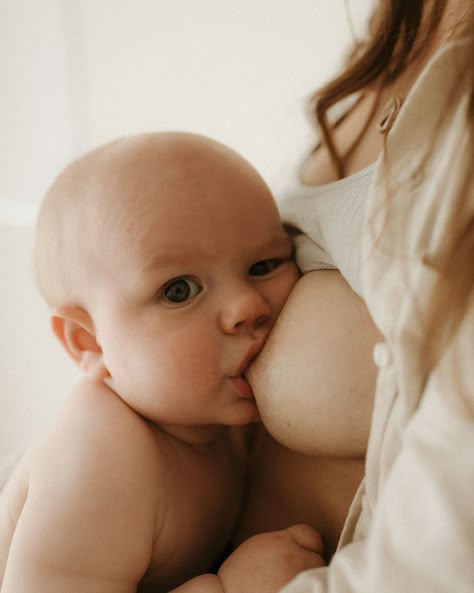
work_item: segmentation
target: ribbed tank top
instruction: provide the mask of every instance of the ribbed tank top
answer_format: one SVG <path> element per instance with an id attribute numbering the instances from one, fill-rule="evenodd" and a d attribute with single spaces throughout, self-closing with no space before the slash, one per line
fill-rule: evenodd
<path id="1" fill-rule="evenodd" d="M 291 224 L 303 233 L 295 237 L 296 256 L 297 262 L 302 272 L 321 269 L 338 269 L 357 293 L 361 296 L 361 284 L 359 271 L 362 233 L 367 199 L 377 163 L 374 163 L 350 176 L 322 186 L 307 186 L 296 180 L 283 192 L 278 202 L 283 222 Z"/>

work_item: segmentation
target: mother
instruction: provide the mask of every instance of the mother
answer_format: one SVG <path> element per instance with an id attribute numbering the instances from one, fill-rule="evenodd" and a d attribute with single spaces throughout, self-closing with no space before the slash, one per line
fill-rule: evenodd
<path id="1" fill-rule="evenodd" d="M 263 420 L 271 434 L 290 450 L 277 445 L 269 436 L 260 435 L 256 446 L 255 471 L 241 534 L 281 527 L 292 521 L 310 521 L 323 532 L 332 555 L 352 495 L 359 480 L 370 414 L 372 373 L 369 353 L 375 342 L 374 359 L 379 368 L 364 480 L 353 502 L 338 549 L 328 567 L 304 573 L 288 586 L 288 593 L 392 591 L 468 592 L 472 587 L 473 514 L 470 502 L 474 480 L 474 407 L 472 353 L 474 319 L 472 289 L 474 185 L 472 167 L 474 160 L 474 41 L 472 0 L 380 0 L 371 20 L 369 41 L 356 49 L 345 72 L 319 92 L 313 107 L 324 139 L 304 163 L 297 182 L 283 207 L 284 218 L 303 233 L 296 241 L 302 269 L 338 266 L 354 289 L 360 291 L 369 309 L 335 272 L 315 271 L 306 274 L 293 292 L 251 376 Z M 331 108 L 350 96 L 353 104 L 331 125 Z M 344 230 L 334 233 L 336 228 L 349 230 L 351 240 L 343 242 Z M 360 211 L 365 211 L 363 231 L 359 234 Z"/>

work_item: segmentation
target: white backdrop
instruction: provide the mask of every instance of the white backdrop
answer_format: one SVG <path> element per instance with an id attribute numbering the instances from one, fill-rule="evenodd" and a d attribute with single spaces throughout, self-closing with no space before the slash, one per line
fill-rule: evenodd
<path id="1" fill-rule="evenodd" d="M 308 93 L 333 73 L 350 42 L 350 31 L 346 10 L 348 4 L 356 24 L 365 13 L 370 0 L 0 0 L 0 172 L 0 220 L 32 221 L 36 204 L 53 177 L 66 162 L 88 148 L 123 134 L 160 129 L 187 129 L 211 135 L 231 145 L 251 160 L 271 184 L 288 145 L 306 124 L 303 114 L 304 100 Z"/>
<path id="2" fill-rule="evenodd" d="M 248 158 L 277 192 L 281 165 L 294 147 L 311 132 L 302 112 L 307 94 L 335 72 L 352 39 L 345 6 L 349 4 L 357 33 L 372 0 L 0 0 L 0 287 L 0 454 L 3 459 L 37 434 L 72 381 L 73 367 L 52 341 L 48 327 L 47 312 L 36 293 L 30 274 L 32 227 L 40 197 L 61 167 L 84 150 L 120 135 L 160 129 L 183 129 L 207 134 L 225 142 Z"/>

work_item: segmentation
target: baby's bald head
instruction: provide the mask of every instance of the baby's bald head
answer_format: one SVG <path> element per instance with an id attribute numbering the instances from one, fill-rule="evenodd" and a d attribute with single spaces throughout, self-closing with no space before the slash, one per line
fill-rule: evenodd
<path id="1" fill-rule="evenodd" d="M 176 200 L 176 191 L 170 193 L 169 188 L 183 187 L 186 192 L 190 183 L 200 184 L 199 191 L 205 191 L 204 180 L 223 171 L 231 171 L 231 175 L 245 175 L 262 190 L 262 196 L 271 197 L 263 181 L 250 165 L 232 150 L 209 138 L 189 133 L 170 132 L 138 135 L 119 139 L 89 152 L 69 165 L 57 178 L 45 196 L 38 218 L 35 248 L 35 266 L 37 281 L 42 295 L 51 307 L 70 304 L 88 307 L 88 302 L 96 288 L 96 279 L 102 277 L 107 265 L 107 254 L 128 242 L 139 242 L 142 232 L 143 222 L 150 218 L 162 201 Z"/>

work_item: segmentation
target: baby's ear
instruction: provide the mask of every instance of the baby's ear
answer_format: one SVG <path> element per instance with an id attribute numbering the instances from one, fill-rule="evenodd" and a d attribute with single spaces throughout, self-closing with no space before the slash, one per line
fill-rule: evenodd
<path id="1" fill-rule="evenodd" d="M 96 339 L 94 324 L 89 314 L 83 308 L 76 306 L 60 306 L 53 310 L 51 318 L 51 325 L 55 335 L 68 354 L 81 369 L 88 378 L 93 381 L 102 381 L 110 375 L 104 363 L 102 350 Z"/>

